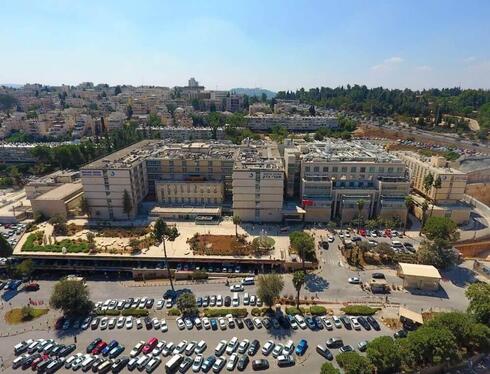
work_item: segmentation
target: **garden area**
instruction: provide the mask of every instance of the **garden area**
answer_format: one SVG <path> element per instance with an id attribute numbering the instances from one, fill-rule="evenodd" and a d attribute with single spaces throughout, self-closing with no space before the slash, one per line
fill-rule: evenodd
<path id="1" fill-rule="evenodd" d="M 244 235 L 223 235 L 201 234 L 197 233 L 187 241 L 194 255 L 238 256 L 261 256 L 267 254 L 274 249 L 275 242 L 272 238 L 265 236 L 261 236 L 254 239 L 249 243 Z"/>
<path id="2" fill-rule="evenodd" d="M 48 313 L 49 309 L 45 308 L 34 308 L 30 306 L 25 306 L 21 308 L 16 308 L 8 311 L 5 315 L 5 321 L 9 324 L 16 324 L 31 321 L 44 315 Z"/>
<path id="3" fill-rule="evenodd" d="M 63 253 L 65 247 L 66 253 L 88 253 L 90 247 L 88 241 L 80 239 L 73 240 L 65 239 L 55 243 L 44 243 L 43 238 L 45 232 L 39 231 L 34 233 L 29 234 L 26 240 L 21 249 L 24 252 L 58 252 Z"/>

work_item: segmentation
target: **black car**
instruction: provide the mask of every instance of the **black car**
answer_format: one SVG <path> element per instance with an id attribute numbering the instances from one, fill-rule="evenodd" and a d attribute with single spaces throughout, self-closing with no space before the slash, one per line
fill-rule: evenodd
<path id="1" fill-rule="evenodd" d="M 91 353 L 92 351 L 97 345 L 99 343 L 102 341 L 101 338 L 97 338 L 89 344 L 86 349 L 86 353 Z"/>
<path id="2" fill-rule="evenodd" d="M 373 273 L 372 276 L 373 279 L 385 279 L 385 275 L 382 273 Z"/>
<path id="3" fill-rule="evenodd" d="M 46 372 L 45 371 L 46 369 L 49 364 L 54 360 L 56 360 L 53 358 L 49 358 L 41 362 L 37 365 L 37 372 L 40 373 Z"/>
<path id="4" fill-rule="evenodd" d="M 118 373 L 124 369 L 128 363 L 129 362 L 129 358 L 125 356 L 115 360 L 112 366 L 112 372 L 114 373 Z"/>
<path id="5" fill-rule="evenodd" d="M 146 316 L 144 319 L 144 323 L 147 330 L 153 329 L 153 325 L 152 321 L 150 317 Z"/>
<path id="6" fill-rule="evenodd" d="M 352 328 L 351 322 L 349 318 L 346 316 L 341 316 L 340 319 L 346 329 L 351 330 Z"/>
<path id="7" fill-rule="evenodd" d="M 244 325 L 244 324 L 242 320 L 242 319 L 239 318 L 235 318 L 235 323 L 239 329 L 243 329 Z"/>
<path id="8" fill-rule="evenodd" d="M 98 372 L 98 369 L 102 364 L 103 363 L 108 360 L 109 359 L 107 359 L 103 357 L 98 357 L 93 363 L 91 367 L 93 373 L 94 372 Z"/>
<path id="9" fill-rule="evenodd" d="M 330 361 L 333 360 L 333 356 L 329 349 L 321 345 L 317 345 L 316 350 L 319 354 L 325 358 Z"/>
<path id="10" fill-rule="evenodd" d="M 197 307 L 202 307 L 203 300 L 202 297 L 197 297 L 196 299 L 196 303 Z"/>
<path id="11" fill-rule="evenodd" d="M 27 357 L 27 358 L 23 360 L 21 366 L 23 370 L 27 370 L 32 365 L 33 361 L 42 356 L 38 353 L 37 353 Z"/>
<path id="12" fill-rule="evenodd" d="M 260 342 L 256 339 L 255 338 L 250 344 L 247 352 L 249 356 L 254 356 L 257 352 L 260 346 Z"/>
<path id="13" fill-rule="evenodd" d="M 250 318 L 246 318 L 244 321 L 245 324 L 249 330 L 254 330 L 255 327 L 251 319 Z"/>
<path id="14" fill-rule="evenodd" d="M 100 317 L 97 317 L 93 319 L 90 326 L 91 326 L 91 329 L 94 330 L 98 328 L 100 321 Z"/>
<path id="15" fill-rule="evenodd" d="M 343 340 L 339 337 L 331 337 L 333 338 L 329 338 L 326 342 L 326 346 L 329 348 L 339 348 L 343 346 Z"/>
<path id="16" fill-rule="evenodd" d="M 362 241 L 362 238 L 358 236 L 354 237 L 350 240 L 353 242 L 357 242 L 360 241 L 358 242 Z"/>
<path id="17" fill-rule="evenodd" d="M 231 305 L 231 298 L 230 296 L 226 296 L 224 300 L 224 304 L 227 308 L 228 307 Z"/>
<path id="18" fill-rule="evenodd" d="M 181 373 L 185 373 L 191 366 L 193 362 L 193 359 L 190 357 L 185 357 L 183 361 L 181 363 L 179 367 L 179 372 Z"/>
<path id="19" fill-rule="evenodd" d="M 151 298 L 147 300 L 145 306 L 147 309 L 151 309 L 152 308 L 154 303 L 154 299 L 152 298 Z"/>
<path id="20" fill-rule="evenodd" d="M 66 346 L 58 352 L 58 355 L 61 357 L 65 357 L 69 354 L 73 352 L 76 348 L 76 346 L 75 344 L 71 344 L 67 346 Z"/>
<path id="21" fill-rule="evenodd" d="M 50 355 L 54 356 L 58 356 L 60 351 L 64 349 L 66 346 L 63 344 L 58 344 L 50 351 Z"/>
<path id="22" fill-rule="evenodd" d="M 399 338 L 406 338 L 408 334 L 406 330 L 400 330 L 395 333 L 394 334 L 394 338 L 398 339 Z"/>
<path id="23" fill-rule="evenodd" d="M 377 321 L 376 321 L 374 317 L 370 316 L 367 316 L 366 318 L 367 322 L 371 325 L 374 330 L 378 331 L 380 330 L 380 326 Z"/>
<path id="24" fill-rule="evenodd" d="M 271 327 L 271 322 L 269 318 L 266 317 L 262 319 L 262 323 L 263 325 L 266 329 L 270 329 Z"/>
<path id="25" fill-rule="evenodd" d="M 316 329 L 319 330 L 325 329 L 324 328 L 324 326 L 322 321 L 320 317 L 316 316 L 317 317 L 313 317 L 313 319 L 316 325 Z"/>
<path id="26" fill-rule="evenodd" d="M 54 373 L 63 366 L 64 362 L 64 360 L 60 359 L 56 359 L 54 365 L 50 366 L 46 371 L 46 373 L 51 374 L 49 373 Z"/>
<path id="27" fill-rule="evenodd" d="M 368 322 L 365 317 L 361 316 L 360 315 L 357 319 L 358 321 L 362 326 L 365 330 L 371 330 L 371 326 Z"/>
<path id="28" fill-rule="evenodd" d="M 244 371 L 248 365 L 248 364 L 250 360 L 248 356 L 244 354 L 240 357 L 237 365 L 237 369 L 240 371 Z"/>
<path id="29" fill-rule="evenodd" d="M 252 362 L 252 366 L 253 370 L 257 371 L 260 370 L 267 370 L 269 367 L 269 363 L 267 359 L 257 359 Z"/>
<path id="30" fill-rule="evenodd" d="M 288 319 L 282 315 L 281 314 L 278 318 L 278 321 L 281 326 L 285 329 L 290 329 L 291 327 L 290 323 Z"/>

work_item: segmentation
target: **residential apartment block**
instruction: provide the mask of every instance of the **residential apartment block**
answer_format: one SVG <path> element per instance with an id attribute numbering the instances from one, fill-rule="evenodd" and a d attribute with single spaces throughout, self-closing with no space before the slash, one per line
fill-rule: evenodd
<path id="1" fill-rule="evenodd" d="M 338 124 L 336 116 L 311 116 L 289 115 L 267 114 L 262 115 L 246 115 L 248 129 L 249 128 L 254 131 L 269 131 L 278 126 L 284 127 L 289 131 L 301 132 L 302 131 L 315 131 L 321 128 L 336 128 Z"/>

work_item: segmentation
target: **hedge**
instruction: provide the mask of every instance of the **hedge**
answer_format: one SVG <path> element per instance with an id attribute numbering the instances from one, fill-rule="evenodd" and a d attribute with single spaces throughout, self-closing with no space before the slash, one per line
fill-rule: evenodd
<path id="1" fill-rule="evenodd" d="M 286 307 L 286 314 L 291 315 L 301 314 L 305 314 L 309 312 L 309 308 L 300 307 L 300 309 L 299 309 L 295 307 Z"/>
<path id="2" fill-rule="evenodd" d="M 194 280 L 204 280 L 208 279 L 208 273 L 205 272 L 200 270 L 194 270 L 191 275 L 191 278 Z"/>
<path id="3" fill-rule="evenodd" d="M 351 305 L 341 308 L 341 309 L 345 314 L 357 316 L 355 315 L 374 315 L 381 308 L 373 308 L 366 305 Z"/>
<path id="4" fill-rule="evenodd" d="M 168 311 L 168 315 L 171 316 L 180 316 L 181 314 L 180 310 L 177 308 L 170 308 Z"/>
<path id="5" fill-rule="evenodd" d="M 314 315 L 315 316 L 325 315 L 327 312 L 326 308 L 322 306 L 315 305 L 310 307 L 310 314 Z"/>
<path id="6" fill-rule="evenodd" d="M 235 317 L 240 317 L 242 318 L 247 316 L 248 312 L 246 308 L 205 308 L 203 312 L 205 317 L 222 317 L 228 314 L 232 314 Z"/>
<path id="7" fill-rule="evenodd" d="M 254 307 L 253 309 L 252 307 L 251 314 L 253 316 L 263 316 L 267 314 L 267 313 L 270 309 L 267 307 L 260 308 L 256 307 Z"/>
<path id="8" fill-rule="evenodd" d="M 321 368 L 320 374 L 341 374 L 340 370 L 339 370 L 332 365 L 333 364 L 326 362 L 328 363 L 324 363 Z"/>
<path id="9" fill-rule="evenodd" d="M 129 308 L 131 309 L 126 309 L 122 311 L 122 316 L 127 316 L 144 317 L 149 315 L 149 311 L 145 309 Z"/>
<path id="10" fill-rule="evenodd" d="M 30 233 L 22 247 L 22 251 L 31 252 L 62 252 L 63 248 L 66 248 L 67 253 L 89 253 L 89 243 L 85 241 L 80 242 L 67 239 L 62 240 L 58 243 L 52 244 L 41 245 L 34 243 L 37 242 L 42 241 L 43 232 Z"/>

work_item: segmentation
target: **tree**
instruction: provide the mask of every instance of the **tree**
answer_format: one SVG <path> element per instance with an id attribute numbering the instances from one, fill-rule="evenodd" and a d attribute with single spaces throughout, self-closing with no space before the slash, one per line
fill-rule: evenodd
<path id="1" fill-rule="evenodd" d="M 89 218 L 90 216 L 90 209 L 89 205 L 88 200 L 84 195 L 81 199 L 80 204 L 80 209 L 82 213 L 83 214 L 88 216 Z"/>
<path id="2" fill-rule="evenodd" d="M 391 336 L 382 336 L 374 339 L 368 343 L 367 350 L 367 357 L 371 363 L 375 366 L 379 374 L 388 374 L 398 372 L 400 368 L 403 354 L 402 353 L 399 345 Z"/>
<path id="3" fill-rule="evenodd" d="M 300 291 L 305 282 L 305 272 L 301 270 L 297 271 L 296 270 L 293 274 L 292 282 L 296 291 L 297 291 L 296 304 L 296 305 L 299 310 Z"/>
<path id="4" fill-rule="evenodd" d="M 169 279 L 171 287 L 173 291 L 175 290 L 173 283 L 172 276 L 168 262 L 168 259 L 166 249 L 166 239 L 173 241 L 177 236 L 178 238 L 179 233 L 176 227 L 169 227 L 166 223 L 162 218 L 158 218 L 154 225 L 152 234 L 154 238 L 158 243 L 162 243 L 163 247 L 164 257 L 167 269 Z"/>
<path id="5" fill-rule="evenodd" d="M 451 362 L 458 358 L 458 347 L 454 336 L 447 328 L 437 328 L 424 326 L 408 334 L 407 338 L 403 340 L 404 362 L 406 366 L 413 368 L 419 368 L 428 365 L 437 365 L 447 361 Z"/>
<path id="6" fill-rule="evenodd" d="M 127 213 L 128 220 L 130 219 L 130 215 L 133 208 L 132 200 L 131 197 L 126 189 L 124 189 L 123 196 L 123 211 L 126 215 Z"/>
<path id="7" fill-rule="evenodd" d="M 362 199 L 360 199 L 356 201 L 356 205 L 358 210 L 358 232 L 360 229 L 360 227 L 362 215 L 362 211 L 365 205 L 365 201 Z"/>
<path id="8" fill-rule="evenodd" d="M 32 260 L 31 259 L 27 259 L 22 261 L 22 262 L 15 266 L 15 272 L 17 276 L 24 278 L 25 277 L 29 279 L 34 271 L 34 265 Z"/>
<path id="9" fill-rule="evenodd" d="M 429 206 L 427 201 L 425 200 L 424 200 L 421 206 L 422 214 L 422 218 L 421 227 L 419 232 L 419 236 L 420 236 L 424 227 L 426 220 L 427 216 L 426 213 L 428 209 Z"/>
<path id="10" fill-rule="evenodd" d="M 89 232 L 86 234 L 87 242 L 88 240 L 89 249 L 90 251 L 94 251 L 96 249 L 95 234 L 91 232 Z"/>
<path id="11" fill-rule="evenodd" d="M 139 251 L 140 249 L 140 240 L 136 239 L 137 238 L 133 238 L 131 239 L 130 239 L 128 244 L 131 248 L 132 253 L 135 253 Z"/>
<path id="12" fill-rule="evenodd" d="M 424 240 L 420 245 L 416 253 L 417 261 L 422 264 L 434 266 L 439 269 L 444 269 L 456 264 L 458 259 L 458 255 L 455 250 L 451 247 L 447 241 L 435 241 L 435 242 Z"/>
<path id="13" fill-rule="evenodd" d="M 237 238 L 238 236 L 238 226 L 241 222 L 241 218 L 237 215 L 234 215 L 233 218 L 233 223 L 235 226 L 235 232 Z"/>
<path id="14" fill-rule="evenodd" d="M 337 364 L 343 369 L 345 374 L 372 374 L 373 366 L 366 357 L 362 356 L 356 352 L 344 352 L 346 353 L 341 353 L 336 356 Z"/>
<path id="15" fill-rule="evenodd" d="M 483 324 L 490 325 L 490 284 L 484 283 L 474 283 L 469 286 L 465 293 L 466 296 L 469 300 L 469 305 L 467 310 L 470 314 L 474 316 L 475 320 Z"/>
<path id="16" fill-rule="evenodd" d="M 198 313 L 197 303 L 194 294 L 190 293 L 183 293 L 177 298 L 176 303 L 177 308 L 180 310 L 183 316 L 196 316 Z"/>
<path id="17" fill-rule="evenodd" d="M 424 190 L 426 193 L 428 195 L 430 191 L 433 186 L 434 181 L 434 177 L 432 173 L 430 172 L 424 177 L 423 182 L 423 186 Z"/>
<path id="18" fill-rule="evenodd" d="M 327 226 L 328 230 L 332 232 L 336 229 L 337 225 L 335 221 L 330 220 L 327 224 Z"/>
<path id="19" fill-rule="evenodd" d="M 445 240 L 451 243 L 457 241 L 459 238 L 459 234 L 456 223 L 449 218 L 445 217 L 429 217 L 426 221 L 423 228 L 423 232 L 429 240 Z"/>
<path id="20" fill-rule="evenodd" d="M 309 108 L 309 113 L 311 116 L 315 116 L 316 114 L 315 106 L 311 105 Z"/>
<path id="21" fill-rule="evenodd" d="M 33 313 L 33 308 L 29 305 L 27 305 L 22 307 L 21 312 L 22 317 L 22 321 L 28 321 L 32 319 Z"/>
<path id="22" fill-rule="evenodd" d="M 306 232 L 302 231 L 295 231 L 289 234 L 290 244 L 291 248 L 301 257 L 302 263 L 302 267 L 304 273 L 305 271 L 305 259 L 312 260 L 315 258 L 315 245 L 314 238 Z"/>
<path id="23" fill-rule="evenodd" d="M 57 236 L 64 236 L 68 234 L 68 228 L 66 224 L 66 219 L 62 216 L 59 214 L 57 214 L 50 218 L 48 222 L 52 225 L 53 225 L 53 234 Z"/>
<path id="24" fill-rule="evenodd" d="M 341 372 L 330 363 L 328 361 L 321 366 L 321 370 L 320 374 L 341 374 Z"/>
<path id="25" fill-rule="evenodd" d="M 3 258 L 9 257 L 11 256 L 13 251 L 12 247 L 9 242 L 5 239 L 3 235 L 0 232 L 0 257 L 5 257 Z"/>
<path id="26" fill-rule="evenodd" d="M 273 273 L 274 274 L 261 275 L 256 279 L 257 285 L 257 296 L 260 297 L 264 304 L 271 308 L 274 304 L 275 300 L 279 297 L 281 292 L 284 287 L 284 282 L 281 276 Z"/>
<path id="27" fill-rule="evenodd" d="M 118 85 L 115 87 L 114 94 L 116 96 L 122 93 L 122 91 L 120 85 Z"/>
<path id="28" fill-rule="evenodd" d="M 57 283 L 56 283 L 50 298 L 50 306 L 56 309 L 61 309 L 65 316 L 72 317 L 82 316 L 88 314 L 93 308 L 93 303 L 90 299 L 88 290 L 81 281 L 73 280 L 63 280 Z"/>
<path id="29" fill-rule="evenodd" d="M 406 196 L 404 200 L 406 208 L 407 208 L 407 214 L 405 219 L 404 230 L 404 234 L 405 234 L 407 227 L 409 215 L 410 210 L 413 208 L 414 204 L 414 200 L 412 196 L 408 195 L 409 196 Z"/>
<path id="30" fill-rule="evenodd" d="M 440 176 L 438 176 L 433 182 L 432 186 L 435 190 L 435 197 L 437 196 L 437 192 L 442 186 L 442 180 Z M 434 198 L 432 202 L 431 212 L 430 213 L 430 217 L 432 217 L 433 210 L 436 202 L 436 198 Z"/>

